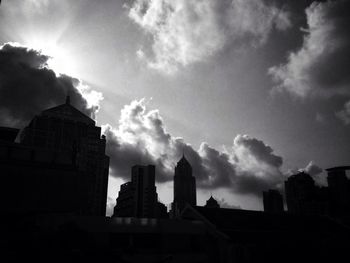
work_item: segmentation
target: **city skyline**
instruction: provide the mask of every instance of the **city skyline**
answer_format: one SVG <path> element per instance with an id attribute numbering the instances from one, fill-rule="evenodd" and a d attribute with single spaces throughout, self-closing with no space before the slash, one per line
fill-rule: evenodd
<path id="1" fill-rule="evenodd" d="M 350 42 L 347 32 L 349 21 L 349 5 L 347 1 L 240 1 L 181 1 L 171 2 L 166 0 L 140 1 L 79 1 L 13 0 L 0 2 L 0 125 L 24 128 L 33 115 L 64 102 L 66 95 L 70 95 L 72 104 L 96 121 L 107 137 L 107 154 L 111 157 L 109 195 L 109 213 L 111 213 L 120 185 L 129 179 L 131 164 L 155 164 L 157 192 L 162 202 L 169 204 L 172 200 L 172 178 L 175 165 L 184 150 L 193 168 L 197 183 L 197 203 L 203 205 L 212 193 L 222 206 L 238 206 L 248 209 L 262 210 L 262 192 L 272 188 L 283 188 L 283 181 L 300 168 L 311 174 L 318 184 L 326 184 L 325 173 L 320 169 L 350 164 L 349 117 L 349 84 L 348 73 Z"/>

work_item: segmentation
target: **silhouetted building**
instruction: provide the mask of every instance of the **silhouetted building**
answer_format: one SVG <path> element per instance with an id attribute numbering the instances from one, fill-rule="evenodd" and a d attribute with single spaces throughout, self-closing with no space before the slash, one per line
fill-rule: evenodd
<path id="1" fill-rule="evenodd" d="M 265 212 L 276 213 L 280 213 L 284 211 L 283 202 L 283 198 L 280 192 L 277 190 L 275 190 L 271 189 L 263 193 L 263 200 L 264 210 Z"/>
<path id="2" fill-rule="evenodd" d="M 113 216 L 124 217 L 131 217 L 135 215 L 135 206 L 134 204 L 136 200 L 135 199 L 135 193 L 134 195 L 135 190 L 134 186 L 132 182 L 128 182 L 126 183 L 125 183 L 120 186 L 120 190 L 118 194 L 118 196 L 116 200 L 116 204 L 114 208 L 114 211 Z"/>
<path id="3" fill-rule="evenodd" d="M 196 183 L 195 178 L 192 174 L 192 168 L 190 164 L 183 154 L 183 156 L 177 164 L 175 168 L 174 183 L 174 198 L 172 210 L 176 213 L 176 211 L 181 211 L 185 206 L 187 204 L 194 206 L 196 205 Z"/>
<path id="4" fill-rule="evenodd" d="M 134 198 L 135 202 L 135 216 L 138 217 L 150 218 L 155 216 L 155 212 L 157 200 L 157 196 L 155 182 L 155 166 L 153 165 L 144 166 L 138 165 L 132 166 L 132 183 L 134 184 L 135 194 Z"/>
<path id="5" fill-rule="evenodd" d="M 321 188 L 316 186 L 314 181 L 310 175 L 304 172 L 298 172 L 300 173 L 290 176 L 285 183 L 285 189 L 288 212 L 299 214 L 329 214 L 329 203 L 328 192 L 326 188 Z"/>
<path id="6" fill-rule="evenodd" d="M 19 131 L 15 129 L 0 127 L 0 176 L 1 180 L 0 189 L 0 213 L 7 215 L 11 214 L 42 213 L 79 213 L 80 209 L 80 199 L 78 193 L 78 186 L 80 174 L 73 161 L 73 153 L 70 151 L 66 152 L 49 150 L 41 148 L 26 146 L 15 142 L 16 135 Z"/>
<path id="7" fill-rule="evenodd" d="M 216 257 L 214 262 L 249 262 L 253 263 L 268 262 L 329 262 L 341 260 L 342 256 L 347 256 L 349 247 L 350 236 L 350 232 L 347 227 L 328 217 L 313 215 L 299 215 L 284 213 L 267 213 L 259 211 L 253 211 L 238 209 L 210 208 L 186 205 L 179 218 L 196 222 L 203 222 L 216 241 L 214 249 Z"/>
<path id="8" fill-rule="evenodd" d="M 105 136 L 101 136 L 101 128 L 95 125 L 95 121 L 85 115 L 70 104 L 69 97 L 67 97 L 66 103 L 53 108 L 45 110 L 40 114 L 34 117 L 29 124 L 22 132 L 20 138 L 20 143 L 7 146 L 7 157 L 3 161 L 2 166 L 12 166 L 17 169 L 22 170 L 15 173 L 9 168 L 7 176 L 12 177 L 22 177 L 24 183 L 26 180 L 34 182 L 38 179 L 38 184 L 32 183 L 31 196 L 42 200 L 46 198 L 46 194 L 39 195 L 36 191 L 40 184 L 44 189 L 46 184 L 48 192 L 52 186 L 60 187 L 61 195 L 65 193 L 67 188 L 75 186 L 73 204 L 76 200 L 79 204 L 78 214 L 105 216 L 107 195 L 107 190 L 109 166 L 109 158 L 105 154 L 106 141 Z M 14 132 L 7 131 L 7 134 L 3 128 L 1 134 L 5 138 L 14 137 Z M 68 170 L 61 170 L 63 164 L 69 166 Z M 74 171 L 75 176 L 68 176 Z"/>
<path id="9" fill-rule="evenodd" d="M 158 218 L 167 218 L 169 217 L 167 209 L 167 206 L 164 204 L 160 202 L 157 202 L 156 206 L 155 217 Z"/>
<path id="10" fill-rule="evenodd" d="M 346 170 L 350 170 L 350 166 L 343 166 L 339 167 L 335 167 L 327 169 L 328 175 L 327 179 L 330 199 L 331 209 L 331 213 L 334 215 L 341 215 L 350 214 L 350 180 L 346 176 Z"/>
<path id="11" fill-rule="evenodd" d="M 155 166 L 153 165 L 144 166 L 140 165 L 134 165 L 132 169 L 131 181 L 121 185 L 113 215 L 115 217 L 133 217 L 144 218 L 165 217 L 167 216 L 166 207 L 162 204 L 157 201 L 158 197 L 156 190 L 155 181 Z"/>
<path id="12" fill-rule="evenodd" d="M 15 140 L 19 132 L 19 129 L 7 127 L 0 127 L 0 141 L 13 142 L 15 142 Z"/>
<path id="13" fill-rule="evenodd" d="M 208 208 L 220 208 L 220 206 L 216 200 L 211 196 L 206 202 L 206 203 L 205 207 Z"/>

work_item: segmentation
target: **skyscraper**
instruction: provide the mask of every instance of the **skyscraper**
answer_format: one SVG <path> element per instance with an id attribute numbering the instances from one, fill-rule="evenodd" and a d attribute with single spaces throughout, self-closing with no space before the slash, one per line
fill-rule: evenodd
<path id="1" fill-rule="evenodd" d="M 273 190 L 271 189 L 263 193 L 263 200 L 264 210 L 265 212 L 278 213 L 283 212 L 283 198 L 281 194 L 278 190 Z"/>
<path id="2" fill-rule="evenodd" d="M 61 105 L 45 110 L 40 114 L 34 117 L 27 127 L 23 131 L 21 135 L 21 144 L 30 147 L 37 147 L 51 151 L 66 152 L 72 152 L 74 160 L 73 161 L 79 173 L 79 201 L 81 204 L 81 214 L 92 215 L 105 215 L 106 209 L 107 190 L 109 167 L 109 157 L 105 155 L 106 140 L 103 134 L 101 138 L 101 128 L 95 125 L 95 121 L 84 114 L 70 104 L 69 96 L 67 96 L 65 103 Z"/>
<path id="3" fill-rule="evenodd" d="M 192 174 L 192 168 L 190 164 L 184 155 L 183 155 L 177 164 L 175 168 L 174 183 L 174 194 L 173 211 L 181 211 L 185 206 L 187 204 L 194 206 L 196 205 L 196 183 L 195 178 Z"/>
<path id="4" fill-rule="evenodd" d="M 304 172 L 298 172 L 300 173 L 290 176 L 285 183 L 286 199 L 288 210 L 288 212 L 299 214 L 327 214 L 329 206 L 327 200 L 327 189 L 316 186 L 314 181 L 312 177 L 308 174 Z"/>
<path id="5" fill-rule="evenodd" d="M 141 165 L 134 165 L 131 169 L 131 181 L 121 185 L 113 215 L 115 217 L 132 217 L 145 218 L 166 217 L 167 215 L 166 207 L 162 204 L 158 202 L 158 196 L 156 191 L 155 180 L 155 165 L 149 165 L 145 166 Z"/>
<path id="6" fill-rule="evenodd" d="M 330 198 L 331 213 L 335 215 L 339 215 L 350 214 L 350 182 L 346 175 L 346 170 L 350 170 L 350 166 L 342 166 L 340 167 L 335 167 L 326 169 L 328 174 L 327 178 Z"/>
<path id="7" fill-rule="evenodd" d="M 154 217 L 156 204 L 157 200 L 157 196 L 155 182 L 155 166 L 153 165 L 144 166 L 138 165 L 132 166 L 132 181 L 134 185 L 135 191 L 135 217 L 143 217 L 147 218 Z"/>

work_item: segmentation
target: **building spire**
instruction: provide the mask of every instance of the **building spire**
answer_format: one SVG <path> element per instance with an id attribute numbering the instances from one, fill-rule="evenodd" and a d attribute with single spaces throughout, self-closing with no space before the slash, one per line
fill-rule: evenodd
<path id="1" fill-rule="evenodd" d="M 68 94 L 66 97 L 66 100 L 65 104 L 70 105 L 70 97 Z"/>

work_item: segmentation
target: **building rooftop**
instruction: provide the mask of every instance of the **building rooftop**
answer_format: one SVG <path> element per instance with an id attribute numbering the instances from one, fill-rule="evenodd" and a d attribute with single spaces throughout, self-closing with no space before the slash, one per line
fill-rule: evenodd
<path id="1" fill-rule="evenodd" d="M 4 141 L 13 142 L 14 142 L 19 132 L 19 129 L 12 128 L 8 127 L 0 127 L 0 140 Z"/>
<path id="2" fill-rule="evenodd" d="M 208 223 L 214 226 L 222 232 L 231 236 L 238 232 L 286 232 L 302 232 L 317 233 L 321 231 L 336 233 L 342 233 L 344 230 L 343 226 L 326 217 L 318 216 L 304 216 L 288 214 L 289 213 L 273 214 L 265 213 L 261 211 L 256 211 L 237 209 L 209 208 L 197 206 L 193 207 L 187 206 L 180 217 L 186 219 L 196 218 L 198 221 L 201 218 Z M 345 232 L 349 233 L 349 229 L 346 228 Z"/>
<path id="3" fill-rule="evenodd" d="M 338 167 L 334 167 L 326 169 L 327 172 L 335 171 L 339 171 L 350 170 L 350 166 L 336 166 Z"/>
<path id="4" fill-rule="evenodd" d="M 62 118 L 75 121 L 83 122 L 89 125 L 95 125 L 95 121 L 88 116 L 83 113 L 70 104 L 70 101 L 68 96 L 66 102 L 66 103 L 48 109 L 43 111 L 41 114 L 41 116 L 53 117 Z"/>

